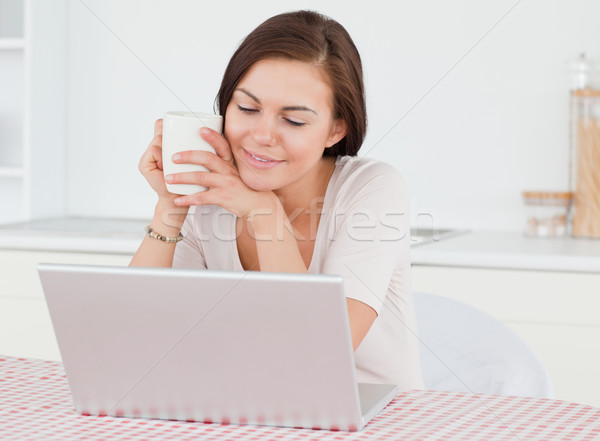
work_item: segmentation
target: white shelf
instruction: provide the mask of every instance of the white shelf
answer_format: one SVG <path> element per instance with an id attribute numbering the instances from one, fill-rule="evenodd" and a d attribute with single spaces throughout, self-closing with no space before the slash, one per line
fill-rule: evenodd
<path id="1" fill-rule="evenodd" d="M 67 0 L 0 0 L 0 192 L 0 223 L 17 222 L 48 217 L 62 216 L 65 212 L 65 125 Z M 50 180 L 48 170 L 54 170 Z"/>
<path id="2" fill-rule="evenodd" d="M 25 47 L 25 38 L 0 38 L 0 50 L 23 50 Z"/>
<path id="3" fill-rule="evenodd" d="M 18 167 L 0 166 L 0 177 L 23 177 L 24 175 L 24 170 L 22 167 Z"/>

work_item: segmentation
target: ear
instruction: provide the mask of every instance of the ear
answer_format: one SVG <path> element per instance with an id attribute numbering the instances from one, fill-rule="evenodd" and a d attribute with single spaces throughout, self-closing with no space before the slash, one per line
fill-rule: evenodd
<path id="1" fill-rule="evenodd" d="M 333 120 L 332 130 L 326 144 L 326 148 L 331 147 L 337 143 L 346 136 L 347 132 L 347 126 L 345 121 L 341 118 L 337 118 Z"/>

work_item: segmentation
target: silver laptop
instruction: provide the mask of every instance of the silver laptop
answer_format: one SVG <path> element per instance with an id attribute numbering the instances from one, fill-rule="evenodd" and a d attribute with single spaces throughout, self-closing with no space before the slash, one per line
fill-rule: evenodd
<path id="1" fill-rule="evenodd" d="M 40 264 L 38 269 L 76 410 L 82 414 L 156 418 L 203 422 L 253 424 L 351 431 L 359 430 L 393 399 L 397 391 L 394 385 L 357 384 L 342 278 L 336 276 L 249 272 L 198 271 L 178 269 Z"/>

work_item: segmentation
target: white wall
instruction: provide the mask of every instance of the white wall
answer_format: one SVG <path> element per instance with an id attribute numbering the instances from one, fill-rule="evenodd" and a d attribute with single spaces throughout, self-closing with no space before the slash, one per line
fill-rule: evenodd
<path id="1" fill-rule="evenodd" d="M 418 213 L 432 213 L 438 226 L 520 229 L 524 220 L 520 192 L 524 189 L 565 189 L 567 182 L 569 61 L 584 50 L 592 57 L 600 57 L 600 2 L 589 0 L 487 0 L 370 1 L 306 1 L 200 2 L 196 1 L 87 0 L 70 2 L 68 22 L 68 214 L 119 217 L 151 217 L 155 197 L 137 170 L 137 161 L 152 137 L 153 122 L 164 111 L 178 109 L 211 110 L 225 65 L 242 38 L 265 18 L 283 11 L 302 8 L 316 9 L 335 18 L 347 28 L 362 54 L 367 82 L 370 128 L 361 153 L 391 162 L 405 175 L 411 193 L 413 224 Z M 513 10 L 500 20 L 516 4 Z"/>

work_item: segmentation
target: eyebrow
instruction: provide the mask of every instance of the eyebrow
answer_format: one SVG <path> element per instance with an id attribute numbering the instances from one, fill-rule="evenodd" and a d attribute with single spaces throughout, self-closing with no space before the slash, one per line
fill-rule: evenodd
<path id="1" fill-rule="evenodd" d="M 287 111 L 308 111 L 313 113 L 316 115 L 318 115 L 316 111 L 306 106 L 287 106 L 282 108 L 282 110 Z M 243 88 L 236 88 L 235 91 L 239 91 L 245 94 L 257 103 L 261 105 L 261 103 L 260 99 L 247 90 Z"/>

